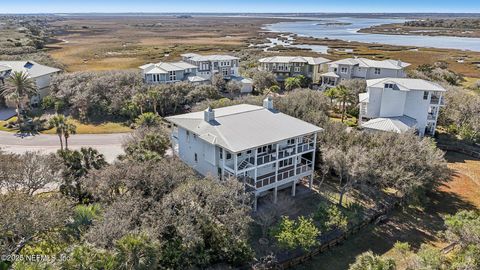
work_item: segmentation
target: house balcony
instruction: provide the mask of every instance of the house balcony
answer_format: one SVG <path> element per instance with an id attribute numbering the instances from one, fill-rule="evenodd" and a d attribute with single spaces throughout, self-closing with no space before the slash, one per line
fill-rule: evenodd
<path id="1" fill-rule="evenodd" d="M 437 96 L 433 94 L 432 95 L 430 100 L 430 104 L 432 105 L 436 105 L 443 106 L 444 104 L 443 98 L 441 96 Z"/>
<path id="2" fill-rule="evenodd" d="M 277 174 L 275 171 L 266 173 L 258 176 L 256 180 L 249 175 L 241 175 L 237 176 L 238 180 L 245 183 L 250 189 L 257 190 L 262 189 L 266 189 L 279 185 L 285 184 L 294 180 L 296 180 L 296 178 L 303 177 L 310 175 L 313 171 L 312 161 L 308 160 L 302 157 L 301 160 L 296 166 L 292 165 L 280 168 Z"/>

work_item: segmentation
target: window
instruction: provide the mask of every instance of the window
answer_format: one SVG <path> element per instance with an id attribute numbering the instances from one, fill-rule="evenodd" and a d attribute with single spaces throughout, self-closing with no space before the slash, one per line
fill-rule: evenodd
<path id="1" fill-rule="evenodd" d="M 228 76 L 229 74 L 228 69 L 226 68 L 222 68 L 222 72 L 223 76 Z"/>
<path id="2" fill-rule="evenodd" d="M 193 134 L 194 141 L 195 140 L 197 139 L 197 135 L 195 134 Z"/>
<path id="3" fill-rule="evenodd" d="M 346 73 L 348 72 L 348 68 L 346 67 L 341 67 L 341 73 L 347 74 Z"/>
<path id="4" fill-rule="evenodd" d="M 394 88 L 394 84 L 385 84 L 385 88 L 388 89 L 393 89 Z"/>
<path id="5" fill-rule="evenodd" d="M 232 156 L 231 153 L 227 152 L 226 159 L 229 160 L 233 157 Z"/>
<path id="6" fill-rule="evenodd" d="M 295 139 L 288 139 L 287 144 L 291 145 L 295 144 Z"/>
<path id="7" fill-rule="evenodd" d="M 429 92 L 428 91 L 424 91 L 423 98 L 423 100 L 428 100 L 429 94 Z"/>
<path id="8" fill-rule="evenodd" d="M 237 156 L 237 157 L 241 157 L 242 153 L 238 153 Z"/>
<path id="9" fill-rule="evenodd" d="M 246 154 L 251 154 L 252 151 L 251 150 L 247 150 Z"/>
<path id="10" fill-rule="evenodd" d="M 300 72 L 300 67 L 294 67 L 294 72 Z"/>
<path id="11" fill-rule="evenodd" d="M 194 160 L 197 164 L 198 162 L 198 157 L 196 152 L 194 155 Z"/>
<path id="12" fill-rule="evenodd" d="M 379 68 L 375 68 L 374 71 L 375 76 L 376 75 L 380 75 L 381 73 L 381 69 Z"/>
<path id="13" fill-rule="evenodd" d="M 171 81 L 175 81 L 176 79 L 176 72 L 174 71 L 169 71 L 169 80 Z"/>

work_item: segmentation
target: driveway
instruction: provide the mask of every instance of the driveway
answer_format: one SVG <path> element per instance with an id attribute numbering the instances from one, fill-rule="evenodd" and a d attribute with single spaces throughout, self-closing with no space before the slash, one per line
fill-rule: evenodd
<path id="1" fill-rule="evenodd" d="M 20 154 L 29 151 L 38 151 L 42 153 L 49 153 L 56 152 L 60 147 L 59 139 L 57 135 L 48 135 L 44 134 L 21 136 L 18 134 L 0 131 L 0 149 L 7 152 L 18 153 Z M 91 147 L 97 149 L 100 153 L 104 154 L 107 161 L 112 162 L 121 154 L 123 154 L 122 143 L 129 134 L 130 133 L 120 133 L 116 134 L 80 134 L 71 136 L 69 140 L 69 149 L 79 149 L 82 147 Z"/>

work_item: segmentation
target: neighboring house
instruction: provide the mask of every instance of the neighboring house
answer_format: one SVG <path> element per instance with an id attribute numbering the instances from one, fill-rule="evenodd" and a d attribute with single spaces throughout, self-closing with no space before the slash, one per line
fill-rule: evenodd
<path id="1" fill-rule="evenodd" d="M 188 53 L 186 54 L 182 54 L 182 60 L 195 66 L 198 67 L 197 76 L 210 80 L 215 73 L 219 73 L 223 75 L 225 79 L 231 79 L 231 77 L 239 77 L 239 58 L 234 56 L 226 55 L 201 55 L 194 53 Z"/>
<path id="2" fill-rule="evenodd" d="M 380 61 L 363 58 L 348 58 L 328 63 L 328 72 L 321 74 L 321 84 L 324 88 L 335 87 L 341 80 L 350 79 L 365 79 L 365 80 L 390 77 L 393 78 L 405 78 L 406 76 L 405 68 L 411 64 L 396 60 L 384 60 Z"/>
<path id="3" fill-rule="evenodd" d="M 242 85 L 240 92 L 240 93 L 244 94 L 245 93 L 251 93 L 253 90 L 253 80 L 248 78 L 238 77 L 233 77 L 232 80 L 234 80 L 238 82 Z"/>
<path id="4" fill-rule="evenodd" d="M 276 56 L 272 57 L 263 58 L 259 60 L 260 64 L 259 69 L 261 70 L 270 71 L 274 73 L 278 82 L 283 82 L 286 78 L 301 75 L 312 79 L 313 84 L 318 84 L 321 79 L 321 74 L 325 72 L 327 68 L 326 62 L 327 64 L 331 60 L 320 57 L 315 58 L 313 57 L 291 56 Z"/>
<path id="5" fill-rule="evenodd" d="M 29 78 L 34 81 L 37 91 L 37 95 L 33 96 L 30 101 L 30 105 L 37 106 L 40 102 L 42 98 L 49 94 L 50 88 L 50 84 L 51 76 L 56 73 L 60 71 L 60 69 L 55 68 L 42 65 L 37 63 L 33 61 L 0 61 L 0 84 L 3 84 L 8 77 L 14 72 L 26 72 Z M 9 100 L 5 100 L 5 105 L 8 107 L 14 108 L 15 104 Z"/>
<path id="6" fill-rule="evenodd" d="M 139 67 L 142 71 L 143 78 L 145 83 L 154 84 L 171 83 L 188 80 L 188 81 L 197 83 L 201 83 L 208 80 L 197 76 L 196 77 L 198 68 L 194 65 L 185 62 L 179 61 L 181 62 L 160 62 L 155 64 L 151 63 L 144 65 Z"/>
<path id="7" fill-rule="evenodd" d="M 421 79 L 399 78 L 384 78 L 378 79 L 367 80 L 367 92 L 359 94 L 360 108 L 359 123 L 361 127 L 367 130 L 386 131 L 401 133 L 411 130 L 416 130 L 420 136 L 429 135 L 434 135 L 440 108 L 444 105 L 443 94 L 446 90 L 438 84 Z"/>
<path id="8" fill-rule="evenodd" d="M 197 112 L 168 117 L 165 119 L 173 124 L 172 139 L 174 152 L 187 164 L 203 175 L 217 177 L 223 179 L 234 176 L 245 184 L 246 189 L 253 191 L 256 197 L 264 195 L 268 190 L 273 190 L 275 199 L 279 188 L 292 187 L 292 195 L 295 195 L 295 185 L 302 178 L 309 177 L 312 184 L 314 170 L 316 142 L 317 134 L 321 128 L 279 112 L 273 108 L 273 102 L 271 98 L 266 98 L 263 103 L 263 107 L 244 104 L 216 109 L 208 109 L 202 112 Z"/>

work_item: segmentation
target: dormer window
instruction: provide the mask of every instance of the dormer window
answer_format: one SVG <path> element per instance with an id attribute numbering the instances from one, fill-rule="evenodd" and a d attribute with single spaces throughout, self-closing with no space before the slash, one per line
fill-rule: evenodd
<path id="1" fill-rule="evenodd" d="M 392 84 L 385 84 L 385 89 L 394 89 L 394 86 L 396 85 Z"/>
<path id="2" fill-rule="evenodd" d="M 346 73 L 348 72 L 348 68 L 346 67 L 341 67 L 341 73 L 347 74 Z"/>

